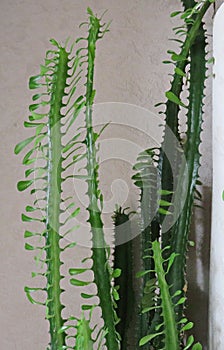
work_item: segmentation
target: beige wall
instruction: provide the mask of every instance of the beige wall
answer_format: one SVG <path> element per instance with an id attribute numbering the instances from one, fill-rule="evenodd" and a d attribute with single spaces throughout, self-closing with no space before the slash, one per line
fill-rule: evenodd
<path id="1" fill-rule="evenodd" d="M 97 102 L 120 102 L 131 103 L 155 111 L 154 104 L 164 100 L 164 93 L 169 87 L 169 67 L 160 63 L 167 57 L 166 50 L 176 46 L 167 40 L 173 37 L 172 28 L 178 21 L 169 18 L 169 13 L 180 9 L 180 0 L 114 0 L 108 1 L 44 0 L 1 0 L 0 24 L 1 64 L 0 72 L 1 88 L 1 160 L 1 237 L 0 252 L 1 256 L 0 273 L 1 282 L 0 293 L 0 318 L 1 348 L 11 350 L 43 350 L 47 345 L 47 325 L 44 320 L 44 308 L 30 305 L 23 292 L 24 285 L 31 284 L 30 272 L 35 268 L 30 254 L 24 251 L 23 231 L 25 226 L 21 223 L 20 216 L 29 200 L 28 194 L 19 194 L 16 190 L 16 182 L 23 177 L 24 170 L 21 164 L 21 157 L 14 157 L 13 152 L 14 145 L 30 133 L 21 126 L 28 113 L 28 106 L 31 100 L 31 95 L 27 88 L 28 77 L 37 73 L 49 46 L 48 41 L 51 37 L 63 42 L 68 36 L 78 37 L 80 33 L 78 26 L 86 17 L 86 9 L 88 5 L 99 14 L 108 9 L 105 19 L 112 19 L 111 30 L 106 39 L 100 43 L 97 58 L 96 78 Z M 210 201 L 211 171 L 211 86 L 209 81 L 207 91 L 208 99 L 206 108 L 202 150 L 204 154 L 203 167 L 201 171 L 202 179 L 206 187 L 206 198 Z M 207 289 L 207 278 L 194 276 L 194 280 L 202 285 L 198 287 L 204 294 Z M 67 297 L 77 310 L 78 308 L 76 297 L 72 294 Z M 211 35 L 211 23 L 209 19 L 208 28 Z M 203 257 L 207 270 L 207 257 Z M 206 203 L 208 214 L 210 205 Z M 202 266 L 201 275 L 205 272 Z"/>

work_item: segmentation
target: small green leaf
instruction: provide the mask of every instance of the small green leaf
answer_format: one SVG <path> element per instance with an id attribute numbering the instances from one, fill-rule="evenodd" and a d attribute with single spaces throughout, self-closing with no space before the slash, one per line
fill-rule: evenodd
<path id="1" fill-rule="evenodd" d="M 36 235 L 37 234 L 30 232 L 32 231 L 25 231 L 24 236 L 24 238 L 28 238 Z"/>
<path id="2" fill-rule="evenodd" d="M 70 283 L 75 286 L 79 286 L 79 287 L 83 286 L 87 286 L 92 282 L 83 281 L 75 279 L 70 279 Z"/>
<path id="3" fill-rule="evenodd" d="M 31 206 L 26 206 L 26 212 L 34 212 L 36 209 L 37 211 L 37 209 Z"/>
<path id="4" fill-rule="evenodd" d="M 173 53 L 171 57 L 172 59 L 172 60 L 177 62 L 186 60 L 186 57 L 184 56 L 182 56 L 178 54 L 174 53 L 174 55 Z"/>
<path id="5" fill-rule="evenodd" d="M 158 211 L 160 214 L 167 215 L 172 215 L 172 213 L 167 210 L 163 209 L 164 208 L 159 208 Z"/>
<path id="6" fill-rule="evenodd" d="M 49 71 L 49 67 L 42 65 L 40 65 L 40 72 L 41 76 L 43 76 Z"/>
<path id="7" fill-rule="evenodd" d="M 136 278 L 140 278 L 151 272 L 151 270 L 147 270 L 145 271 L 141 271 L 136 273 Z"/>
<path id="8" fill-rule="evenodd" d="M 31 168 L 33 169 L 27 169 L 25 172 L 25 177 L 27 177 L 35 171 L 35 169 Z"/>
<path id="9" fill-rule="evenodd" d="M 185 303 L 186 299 L 186 297 L 181 297 L 183 298 L 180 298 L 176 305 L 180 305 Z"/>
<path id="10" fill-rule="evenodd" d="M 27 180 L 23 181 L 19 181 L 17 185 L 17 189 L 20 191 L 24 191 L 25 190 L 30 186 L 33 184 L 34 180 Z"/>
<path id="11" fill-rule="evenodd" d="M 93 305 L 82 305 L 82 307 L 81 307 L 83 311 L 87 310 L 91 310 L 93 307 Z"/>
<path id="12" fill-rule="evenodd" d="M 147 313 L 150 311 L 157 309 L 158 309 L 162 308 L 158 306 L 148 306 L 150 307 L 146 307 L 142 310 L 142 314 Z"/>
<path id="13" fill-rule="evenodd" d="M 156 334 L 151 334 L 144 337 L 140 340 L 139 345 L 139 346 L 143 346 L 153 339 L 158 336 L 157 332 Z"/>
<path id="14" fill-rule="evenodd" d="M 212 58 L 208 59 L 207 63 L 210 64 L 214 64 L 215 62 L 215 58 L 214 57 L 210 57 Z"/>
<path id="15" fill-rule="evenodd" d="M 190 322 L 188 323 L 184 326 L 183 326 L 181 330 L 182 332 L 187 331 L 193 328 L 194 325 L 193 322 Z"/>
<path id="16" fill-rule="evenodd" d="M 59 44 L 58 43 L 55 39 L 52 38 L 48 41 L 50 41 L 50 43 L 58 48 L 59 48 Z"/>
<path id="17" fill-rule="evenodd" d="M 73 276 L 74 275 L 82 274 L 83 273 L 89 270 L 86 268 L 70 268 L 69 270 L 69 274 Z"/>
<path id="18" fill-rule="evenodd" d="M 33 101 L 35 101 L 42 97 L 44 95 L 41 93 L 37 94 L 36 94 L 32 96 Z"/>
<path id="19" fill-rule="evenodd" d="M 167 270 L 167 274 L 168 273 L 173 264 L 175 259 L 178 254 L 174 253 L 172 253 L 169 258 Z"/>
<path id="20" fill-rule="evenodd" d="M 94 16 L 92 9 L 89 7 L 87 9 L 87 13 L 92 16 Z"/>
<path id="21" fill-rule="evenodd" d="M 80 212 L 80 208 L 78 208 L 74 211 L 73 212 L 69 217 L 69 218 L 73 218 L 77 216 Z"/>
<path id="22" fill-rule="evenodd" d="M 165 60 L 161 62 L 164 64 L 174 64 L 174 62 L 173 61 Z"/>
<path id="23" fill-rule="evenodd" d="M 113 289 L 112 293 L 113 293 L 114 300 L 116 301 L 120 300 L 120 298 L 119 294 L 116 289 Z"/>
<path id="24" fill-rule="evenodd" d="M 168 207 L 172 205 L 173 204 L 169 202 L 164 200 L 160 200 L 159 203 L 160 206 L 167 206 Z"/>
<path id="25" fill-rule="evenodd" d="M 24 126 L 28 128 L 32 127 L 36 127 L 42 124 L 38 123 L 29 122 L 25 121 L 24 124 Z"/>
<path id="26" fill-rule="evenodd" d="M 178 67 L 175 68 L 175 73 L 183 77 L 186 77 L 186 74 Z"/>
<path id="27" fill-rule="evenodd" d="M 42 78 L 41 75 L 37 75 L 39 76 L 34 76 L 30 77 L 29 84 L 29 89 L 35 89 L 41 87 L 42 87 L 42 83 L 39 83 L 39 80 Z"/>
<path id="28" fill-rule="evenodd" d="M 91 294 L 81 293 L 81 297 L 85 299 L 89 299 L 95 296 L 96 295 Z"/>
<path id="29" fill-rule="evenodd" d="M 165 95 L 166 95 L 167 99 L 174 103 L 183 107 L 187 108 L 187 107 L 175 94 L 171 91 L 167 91 Z"/>
<path id="30" fill-rule="evenodd" d="M 33 137 L 30 137 L 16 145 L 15 150 L 14 148 L 14 153 L 17 154 L 18 154 L 30 143 L 35 139 L 35 136 L 31 136 Z"/>
<path id="31" fill-rule="evenodd" d="M 174 193 L 173 191 L 165 190 L 161 190 L 158 192 L 162 195 L 170 195 Z"/>
<path id="32" fill-rule="evenodd" d="M 30 293 L 40 290 L 44 290 L 40 288 L 33 288 L 25 287 L 24 290 L 26 294 L 28 299 L 32 304 L 45 305 L 45 303 L 43 303 L 36 301 L 32 298 Z"/>
<path id="33" fill-rule="evenodd" d="M 25 243 L 25 249 L 31 251 L 31 250 L 35 250 L 35 247 L 27 243 Z"/>
<path id="34" fill-rule="evenodd" d="M 187 318 L 183 318 L 178 322 L 180 324 L 184 324 L 189 321 L 188 320 Z"/>
<path id="35" fill-rule="evenodd" d="M 32 112 L 30 117 L 29 115 L 29 119 L 30 121 L 39 120 L 43 119 L 47 114 L 43 114 L 37 113 L 33 111 Z"/>
<path id="36" fill-rule="evenodd" d="M 113 271 L 112 276 L 113 278 L 117 278 L 120 277 L 122 272 L 121 269 L 117 268 Z"/>
<path id="37" fill-rule="evenodd" d="M 192 345 L 194 342 L 194 338 L 192 335 L 188 337 L 186 345 L 184 349 L 184 350 L 188 350 Z"/>
<path id="38" fill-rule="evenodd" d="M 73 242 L 65 246 L 62 250 L 63 251 L 67 250 L 66 249 L 75 247 L 77 244 L 76 242 Z"/>
<path id="39" fill-rule="evenodd" d="M 33 152 L 36 150 L 32 149 L 24 156 L 23 160 L 23 164 L 26 165 L 30 164 L 30 159 L 31 161 L 30 157 L 33 153 Z"/>
<path id="40" fill-rule="evenodd" d="M 171 18 L 177 16 L 183 12 L 179 11 L 174 11 L 176 12 L 172 12 L 170 16 Z"/>
<path id="41" fill-rule="evenodd" d="M 174 298 L 182 294 L 183 293 L 179 290 L 175 292 L 173 296 L 173 298 Z"/>
<path id="42" fill-rule="evenodd" d="M 66 325 L 68 326 L 63 326 L 58 330 L 58 334 L 62 334 L 63 333 L 67 330 L 71 328 L 75 328 L 74 327 L 73 325 Z"/>
<path id="43" fill-rule="evenodd" d="M 22 221 L 25 222 L 30 222 L 34 221 L 34 219 L 25 215 L 26 214 L 22 214 Z"/>

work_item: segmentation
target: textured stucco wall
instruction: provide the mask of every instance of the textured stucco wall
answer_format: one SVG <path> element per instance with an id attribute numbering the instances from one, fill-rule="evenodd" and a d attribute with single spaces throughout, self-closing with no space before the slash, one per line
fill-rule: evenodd
<path id="1" fill-rule="evenodd" d="M 86 7 L 90 6 L 99 14 L 108 9 L 105 19 L 113 19 L 111 30 L 106 39 L 99 44 L 97 56 L 96 78 L 97 102 L 118 102 L 131 103 L 155 111 L 154 104 L 164 100 L 164 93 L 169 87 L 169 74 L 171 67 L 161 64 L 162 60 L 168 58 L 167 49 L 175 48 L 175 44 L 167 40 L 173 37 L 172 27 L 178 24 L 177 20 L 168 18 L 170 13 L 180 9 L 180 0 L 125 0 L 99 1 L 44 0 L 1 0 L 0 24 L 1 64 L 0 70 L 1 92 L 1 125 L 0 129 L 1 151 L 1 233 L 0 254 L 1 258 L 0 271 L 1 284 L 0 293 L 0 310 L 1 348 L 12 350 L 40 350 L 44 349 L 48 338 L 43 308 L 30 305 L 23 292 L 24 285 L 31 284 L 30 272 L 36 267 L 31 262 L 31 254 L 24 252 L 23 226 L 19 217 L 30 197 L 26 194 L 20 195 L 16 190 L 16 182 L 23 177 L 23 169 L 21 165 L 21 158 L 13 155 L 14 145 L 30 133 L 21 126 L 28 113 L 28 106 L 31 100 L 31 95 L 27 88 L 28 77 L 37 73 L 49 46 L 48 40 L 53 37 L 62 42 L 69 36 L 80 36 L 78 24 L 86 18 Z M 205 155 L 202 164 L 201 177 L 207 189 L 206 195 L 209 201 L 211 178 L 211 84 L 208 83 L 207 91 L 208 99 L 205 117 L 205 126 L 206 130 L 203 134 L 203 141 L 202 151 Z M 78 302 L 72 293 L 66 297 L 78 309 Z M 211 35 L 211 20 L 207 26 Z M 207 290 L 207 279 L 202 288 Z M 80 248 L 80 256 L 85 250 Z M 209 213 L 209 206 L 207 202 L 207 213 Z"/>

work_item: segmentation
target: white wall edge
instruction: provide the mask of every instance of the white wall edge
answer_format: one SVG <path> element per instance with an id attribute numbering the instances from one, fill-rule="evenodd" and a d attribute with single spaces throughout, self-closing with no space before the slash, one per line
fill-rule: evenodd
<path id="1" fill-rule="evenodd" d="M 209 350 L 224 350 L 224 285 L 224 202 L 222 199 L 222 193 L 224 189 L 224 5 L 223 3 L 215 15 L 213 34 L 213 46 L 215 62 L 214 66 L 213 91 L 213 185 L 212 208 L 212 224 L 211 245 L 210 268 L 209 325 Z"/>

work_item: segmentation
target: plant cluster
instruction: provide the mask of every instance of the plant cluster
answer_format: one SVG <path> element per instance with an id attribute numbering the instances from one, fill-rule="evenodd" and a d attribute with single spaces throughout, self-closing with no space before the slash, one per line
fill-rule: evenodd
<path id="1" fill-rule="evenodd" d="M 109 25 L 105 24 L 88 7 L 88 37 L 77 39 L 74 45 L 69 46 L 69 40 L 63 47 L 52 38 L 53 49 L 47 51 L 45 60 L 38 75 L 30 78 L 29 86 L 31 90 L 37 90 L 29 107 L 30 115 L 24 126 L 33 130 L 33 135 L 16 145 L 15 154 L 19 153 L 29 145 L 30 149 L 23 159 L 23 163 L 26 167 L 25 180 L 18 182 L 18 190 L 22 191 L 31 187 L 31 193 L 34 197 L 33 204 L 26 207 L 26 214 L 22 214 L 22 220 L 41 227 L 40 231 L 26 230 L 24 236 L 30 240 L 24 245 L 27 250 L 37 252 L 35 260 L 45 271 L 32 273 L 33 277 L 42 276 L 46 286 L 38 288 L 24 287 L 30 303 L 44 305 L 46 309 L 46 318 L 49 322 L 50 340 L 48 350 L 74 349 L 79 350 L 103 349 L 114 350 L 160 350 L 201 350 L 201 346 L 189 332 L 194 325 L 185 318 L 186 296 L 186 257 L 189 245 L 189 231 L 193 206 L 200 198 L 198 172 L 200 161 L 199 146 L 203 112 L 204 85 L 206 76 L 206 42 L 203 21 L 204 15 L 214 1 L 204 0 L 197 2 L 193 0 L 183 0 L 184 11 L 170 14 L 181 18 L 183 25 L 174 29 L 180 52 L 168 51 L 171 57 L 166 63 L 173 63 L 174 71 L 170 89 L 166 94 L 167 100 L 163 111 L 165 122 L 162 147 L 148 149 L 140 154 L 134 167 L 135 173 L 133 180 L 140 193 L 139 203 L 141 235 L 120 245 L 116 244 L 123 230 L 131 231 L 130 214 L 118 206 L 113 216 L 115 232 L 113 254 L 106 242 L 102 217 L 103 205 L 103 195 L 99 188 L 99 162 L 97 156 L 98 140 L 103 129 L 98 133 L 93 129 L 94 79 L 95 58 L 97 42 L 108 32 Z M 80 212 L 72 197 L 66 195 L 64 183 L 75 178 L 86 180 L 89 203 L 87 208 L 92 240 L 91 257 L 80 262 L 80 266 L 69 268 L 70 284 L 81 289 L 83 313 L 77 317 L 72 316 L 67 319 L 62 318 L 61 281 L 62 253 L 68 249 L 75 249 L 76 242 L 65 244 L 66 236 L 77 229 L 74 221 Z M 93 310 L 99 306 L 102 312 L 103 327 L 93 326 Z M 77 126 L 77 120 L 83 111 L 85 116 L 85 139 Z M 186 110 L 186 133 L 180 131 L 180 112 Z M 81 174 L 72 174 L 71 169 L 85 159 L 85 168 Z M 97 294 L 87 294 L 84 287 L 92 284 L 97 287 Z M 79 85 L 85 79 L 85 94 L 79 95 Z M 182 101 L 181 92 L 188 89 L 188 101 Z M 86 281 L 85 274 L 92 270 L 94 280 Z M 42 291 L 47 298 L 43 301 L 34 296 Z M 134 257 L 136 249 L 141 249 L 138 262 Z M 91 301 L 97 295 L 99 301 L 98 305 Z M 167 154 L 172 151 L 172 166 Z M 136 277 L 135 271 L 136 263 L 140 267 Z M 91 260 L 91 267 L 86 267 L 87 259 Z M 70 132 L 72 136 L 68 141 L 66 137 Z M 78 46 L 74 54 L 74 47 Z"/>

